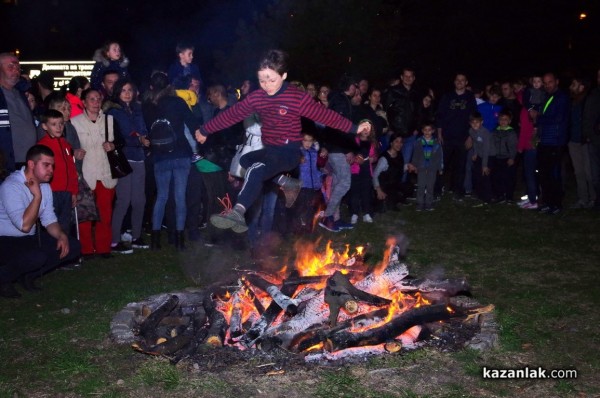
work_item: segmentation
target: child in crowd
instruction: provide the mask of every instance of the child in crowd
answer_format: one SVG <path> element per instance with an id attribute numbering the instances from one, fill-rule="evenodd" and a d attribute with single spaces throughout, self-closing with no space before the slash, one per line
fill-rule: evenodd
<path id="1" fill-rule="evenodd" d="M 65 98 L 70 102 L 71 108 L 71 118 L 75 117 L 84 112 L 84 107 L 82 102 L 80 98 L 81 93 L 86 89 L 90 88 L 90 82 L 86 77 L 82 76 L 73 76 L 67 86 L 62 86 L 66 88 Z"/>
<path id="2" fill-rule="evenodd" d="M 533 76 L 531 79 L 531 87 L 526 88 L 523 92 L 517 95 L 517 99 L 521 102 L 522 106 L 520 114 L 520 131 L 517 146 L 517 152 L 522 154 L 523 168 L 523 173 L 526 189 L 527 198 L 518 203 L 521 208 L 529 210 L 536 210 L 538 206 L 537 200 L 539 191 L 537 177 L 537 150 L 534 142 L 535 132 L 535 113 L 532 111 L 542 111 L 542 106 L 546 101 L 546 94 L 543 88 L 542 76 Z"/>
<path id="3" fill-rule="evenodd" d="M 377 199 L 380 203 L 380 208 L 383 213 L 388 209 L 394 210 L 403 200 L 401 179 L 405 169 L 404 160 L 401 151 L 403 143 L 403 139 L 400 134 L 396 133 L 390 137 L 389 148 L 381 153 L 373 173 L 373 186 L 376 192 Z"/>
<path id="4" fill-rule="evenodd" d="M 515 159 L 517 152 L 517 134 L 511 125 L 512 116 L 509 110 L 502 110 L 498 120 L 499 124 L 492 134 L 490 155 L 492 188 L 493 194 L 493 202 L 498 203 L 511 203 L 513 199 L 516 169 L 515 164 Z"/>
<path id="5" fill-rule="evenodd" d="M 55 163 L 54 168 L 54 175 L 50 184 L 53 194 L 53 202 L 55 213 L 62 230 L 68 233 L 71 229 L 71 217 L 72 209 L 76 204 L 76 199 L 78 191 L 78 175 L 75 166 L 72 147 L 63 135 L 64 123 L 63 114 L 57 110 L 49 109 L 42 114 L 41 119 L 41 127 L 45 131 L 46 135 L 39 140 L 38 143 L 46 146 L 53 150 Z"/>
<path id="6" fill-rule="evenodd" d="M 194 56 L 194 46 L 186 43 L 178 43 L 176 47 L 176 53 L 178 58 L 171 64 L 168 70 L 168 75 L 169 81 L 172 85 L 179 77 L 190 76 L 202 82 L 199 67 L 192 63 Z"/>
<path id="7" fill-rule="evenodd" d="M 469 135 L 471 139 L 472 147 L 471 155 L 472 167 L 472 179 L 474 188 L 478 198 L 484 203 L 490 203 L 492 195 L 490 176 L 490 169 L 488 164 L 491 138 L 491 134 L 487 128 L 483 126 L 484 121 L 481 113 L 475 112 L 470 117 L 470 126 Z"/>
<path id="8" fill-rule="evenodd" d="M 53 109 L 59 111 L 63 116 L 64 125 L 63 136 L 71 146 L 73 150 L 73 155 L 75 159 L 75 165 L 79 174 L 81 174 L 81 168 L 84 156 L 85 156 L 85 150 L 81 148 L 80 140 L 74 127 L 71 122 L 71 114 L 72 110 L 71 105 L 66 96 L 59 92 L 54 92 L 48 96 L 46 100 L 48 109 Z M 40 125 L 38 128 L 38 140 L 47 135 L 46 131 Z"/>
<path id="9" fill-rule="evenodd" d="M 408 170 L 417 174 L 417 211 L 433 211 L 434 186 L 438 174 L 442 176 L 443 170 L 443 152 L 442 147 L 433 135 L 435 128 L 434 123 L 427 122 L 422 125 L 422 135 L 415 143 L 413 150 L 412 161 L 408 166 Z"/>
<path id="10" fill-rule="evenodd" d="M 313 220 L 318 210 L 323 207 L 324 203 L 323 195 L 321 192 L 323 175 L 319 169 L 319 145 L 311 133 L 304 132 L 301 149 L 302 157 L 299 169 L 302 186 L 295 207 L 294 221 L 296 224 L 295 231 L 302 233 L 312 233 Z"/>
<path id="11" fill-rule="evenodd" d="M 314 121 L 344 132 L 353 133 L 371 129 L 370 123 L 362 122 L 358 126 L 331 110 L 326 109 L 313 101 L 311 97 L 285 81 L 288 69 L 287 54 L 279 50 L 270 50 L 260 59 L 257 71 L 258 78 L 261 89 L 250 92 L 245 99 L 218 115 L 200 128 L 195 134 L 198 142 L 204 143 L 208 135 L 224 129 L 239 122 L 254 113 L 258 114 L 262 123 L 262 141 L 265 146 L 262 150 L 250 152 L 241 157 L 240 163 L 246 170 L 245 179 L 236 204 L 231 208 L 220 214 L 213 214 L 210 219 L 212 224 L 219 228 L 226 229 L 231 228 L 234 232 L 241 233 L 248 229 L 245 220 L 245 213 L 260 195 L 264 182 L 273 181 L 281 187 L 286 197 L 286 207 L 290 208 L 296 199 L 301 187 L 301 182 L 283 174 L 298 167 L 301 156 L 301 117 L 305 117 Z"/>
<path id="12" fill-rule="evenodd" d="M 172 84 L 175 90 L 176 95 L 184 100 L 190 109 L 194 114 L 194 107 L 198 105 L 198 96 L 190 87 L 192 78 L 190 74 L 186 76 L 180 76 L 173 81 Z M 195 163 L 202 159 L 202 157 L 198 152 L 197 142 L 187 126 L 184 124 L 184 134 L 192 150 L 191 162 Z"/>
<path id="13" fill-rule="evenodd" d="M 362 131 L 356 138 L 356 142 L 359 148 L 357 153 L 351 166 L 351 175 L 350 200 L 351 224 L 357 224 L 359 214 L 362 209 L 363 221 L 369 223 L 373 222 L 372 216 L 373 212 L 373 186 L 372 181 L 373 169 L 373 165 L 377 160 L 377 140 L 374 128 Z"/>
<path id="14" fill-rule="evenodd" d="M 92 60 L 96 61 L 91 73 L 91 88 L 98 90 L 102 90 L 102 81 L 107 71 L 114 71 L 118 73 L 120 78 L 124 78 L 129 76 L 128 70 L 129 60 L 122 51 L 119 43 L 115 41 L 109 41 L 104 44 L 102 48 L 97 49 Z"/>

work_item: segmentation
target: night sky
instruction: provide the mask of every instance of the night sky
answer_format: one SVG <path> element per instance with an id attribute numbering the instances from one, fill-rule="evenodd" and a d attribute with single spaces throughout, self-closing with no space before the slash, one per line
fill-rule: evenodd
<path id="1" fill-rule="evenodd" d="M 600 64 L 600 6 L 593 0 L 504 1 L 350 0 L 278 0 L 231 0 L 165 1 L 121 0 L 92 1 L 86 0 L 1 0 L 0 51 L 20 50 L 22 60 L 61 59 L 88 60 L 107 38 L 119 40 L 131 61 L 130 70 L 136 80 L 141 81 L 154 69 L 167 67 L 174 59 L 174 46 L 181 39 L 196 45 L 195 63 L 199 64 L 207 83 L 218 82 L 238 84 L 241 79 L 253 77 L 255 60 L 266 47 L 280 47 L 290 53 L 292 62 L 289 79 L 334 83 L 341 74 L 347 72 L 366 77 L 380 85 L 399 72 L 403 65 L 416 68 L 418 82 L 448 88 L 454 71 L 464 71 L 474 81 L 482 83 L 492 79 L 514 78 L 553 69 L 565 77 L 577 74 L 591 77 Z M 588 18 L 579 19 L 583 11 Z"/>

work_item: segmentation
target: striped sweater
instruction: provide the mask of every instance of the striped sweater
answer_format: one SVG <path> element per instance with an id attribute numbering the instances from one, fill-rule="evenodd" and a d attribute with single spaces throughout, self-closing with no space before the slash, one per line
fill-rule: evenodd
<path id="1" fill-rule="evenodd" d="M 349 120 L 315 102 L 309 95 L 290 85 L 285 81 L 279 92 L 270 97 L 264 90 L 256 90 L 252 92 L 243 100 L 211 120 L 200 128 L 202 134 L 206 136 L 226 128 L 243 120 L 254 113 L 260 116 L 263 145 L 282 146 L 295 141 L 300 145 L 302 139 L 301 116 L 332 128 L 338 129 L 342 131 L 356 133 L 358 127 Z"/>

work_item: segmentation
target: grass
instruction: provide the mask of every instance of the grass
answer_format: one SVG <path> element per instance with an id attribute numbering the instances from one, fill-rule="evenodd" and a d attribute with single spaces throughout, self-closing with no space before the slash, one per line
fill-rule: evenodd
<path id="1" fill-rule="evenodd" d="M 337 243 L 370 244 L 368 263 L 380 261 L 387 235 L 406 234 L 411 242 L 407 259 L 412 274 L 418 277 L 437 275 L 467 278 L 477 299 L 484 304 L 495 303 L 501 343 L 500 349 L 482 353 L 468 350 L 453 354 L 427 349 L 387 356 L 349 367 L 290 371 L 281 377 L 257 376 L 252 363 L 232 367 L 230 371 L 198 374 L 191 369 L 173 366 L 163 360 L 143 356 L 109 341 L 108 330 L 111 317 L 128 303 L 159 293 L 184 288 L 195 284 L 206 285 L 227 275 L 233 267 L 246 265 L 248 252 L 196 246 L 181 254 L 169 248 L 158 253 L 145 251 L 109 260 L 91 260 L 75 271 L 56 271 L 43 278 L 43 291 L 17 300 L 0 300 L 0 397 L 58 396 L 191 396 L 384 397 L 557 396 L 591 396 L 600 394 L 600 384 L 595 377 L 600 370 L 600 337 L 595 327 L 600 321 L 600 293 L 597 266 L 600 259 L 598 213 L 586 210 L 568 211 L 552 217 L 500 205 L 482 209 L 470 209 L 468 203 L 456 204 L 445 198 L 434 213 L 416 213 L 412 207 L 377 216 L 374 224 L 359 224 L 355 231 L 323 235 Z M 482 366 L 505 368 L 535 367 L 577 369 L 580 377 L 572 380 L 482 380 Z M 289 255 L 291 241 L 283 241 L 278 250 Z"/>

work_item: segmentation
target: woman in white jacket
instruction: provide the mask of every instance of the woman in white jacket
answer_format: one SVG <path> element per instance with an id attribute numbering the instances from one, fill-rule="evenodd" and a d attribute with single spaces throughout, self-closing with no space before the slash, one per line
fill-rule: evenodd
<path id="1" fill-rule="evenodd" d="M 99 92 L 93 89 L 89 89 L 82 92 L 82 99 L 84 106 L 84 112 L 71 120 L 77 132 L 82 148 L 85 152 L 82 169 L 83 177 L 95 194 L 97 208 L 99 215 L 99 221 L 86 221 L 79 224 L 80 238 L 83 256 L 97 254 L 104 258 L 111 258 L 111 231 L 112 205 L 118 180 L 112 177 L 108 160 L 106 153 L 115 149 L 115 132 L 116 125 L 113 120 L 112 116 L 106 115 L 101 111 L 102 98 Z M 105 137 L 108 128 L 108 141 Z"/>

